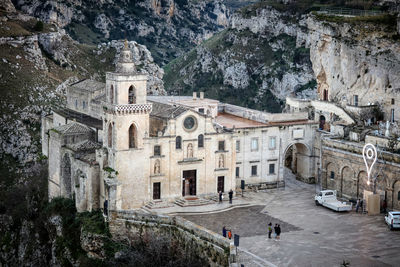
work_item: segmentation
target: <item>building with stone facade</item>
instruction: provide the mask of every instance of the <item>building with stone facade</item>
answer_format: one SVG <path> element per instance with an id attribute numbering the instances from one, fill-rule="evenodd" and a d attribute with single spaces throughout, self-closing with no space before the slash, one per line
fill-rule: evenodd
<path id="1" fill-rule="evenodd" d="M 42 129 L 43 153 L 49 157 L 49 198 L 60 196 L 74 197 L 79 211 L 101 208 L 107 203 L 108 208 L 115 210 L 131 210 L 153 202 L 160 206 L 176 201 L 181 204 L 194 199 L 209 201 L 220 191 L 237 190 L 241 180 L 245 180 L 247 185 L 261 187 L 276 187 L 284 184 L 284 162 L 289 156 L 292 160 L 292 166 L 301 178 L 313 182 L 315 170 L 313 144 L 318 123 L 308 119 L 309 115 L 303 112 L 280 114 L 271 114 L 219 102 L 194 93 L 193 97 L 173 96 L 146 96 L 146 75 L 137 72 L 131 58 L 131 52 L 126 46 L 122 51 L 115 72 L 106 73 L 106 84 L 85 79 L 72 85 L 67 89 L 67 106 L 60 108 L 55 108 L 52 113 L 43 118 Z"/>

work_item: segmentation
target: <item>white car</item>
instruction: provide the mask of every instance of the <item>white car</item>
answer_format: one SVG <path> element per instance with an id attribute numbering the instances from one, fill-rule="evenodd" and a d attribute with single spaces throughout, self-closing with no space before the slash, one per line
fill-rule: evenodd
<path id="1" fill-rule="evenodd" d="M 334 190 L 323 190 L 316 194 L 315 197 L 315 202 L 317 206 L 321 205 L 336 211 L 351 211 L 352 209 L 352 205 L 351 203 L 349 204 L 345 202 L 338 201 L 336 197 L 336 191 Z"/>
<path id="2" fill-rule="evenodd" d="M 391 231 L 392 230 L 396 228 L 400 228 L 400 211 L 391 211 L 390 213 L 389 211 L 385 217 L 385 221 L 388 225 Z"/>

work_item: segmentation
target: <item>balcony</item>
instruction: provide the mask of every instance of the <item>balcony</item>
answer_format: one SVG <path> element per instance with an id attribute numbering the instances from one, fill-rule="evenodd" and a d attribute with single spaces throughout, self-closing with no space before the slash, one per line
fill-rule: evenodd
<path id="1" fill-rule="evenodd" d="M 120 105 L 115 104 L 103 103 L 103 108 L 105 112 L 122 115 L 127 114 L 146 114 L 151 112 L 152 110 L 152 104 L 118 104 Z"/>

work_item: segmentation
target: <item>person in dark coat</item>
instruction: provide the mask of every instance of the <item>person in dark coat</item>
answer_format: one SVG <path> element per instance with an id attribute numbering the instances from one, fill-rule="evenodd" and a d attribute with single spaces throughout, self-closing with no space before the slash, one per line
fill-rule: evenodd
<path id="1" fill-rule="evenodd" d="M 229 196 L 229 203 L 232 204 L 233 193 L 232 189 L 231 189 L 228 194 Z"/>
<path id="2" fill-rule="evenodd" d="M 272 229 L 272 225 L 271 221 L 268 225 L 268 238 L 271 239 Z"/>
<path id="3" fill-rule="evenodd" d="M 219 203 L 222 203 L 222 191 L 219 191 Z"/>
<path id="4" fill-rule="evenodd" d="M 276 231 L 277 236 L 277 240 L 280 240 L 281 228 L 279 224 L 277 226 L 277 231 L 276 229 L 277 233 Z"/>
<path id="5" fill-rule="evenodd" d="M 224 225 L 222 229 L 223 237 L 227 238 L 226 237 L 227 235 L 227 231 L 225 226 Z"/>
<path id="6" fill-rule="evenodd" d="M 278 227 L 278 224 L 275 224 L 274 229 L 274 233 L 275 239 L 277 239 L 277 235 L 278 229 L 277 231 Z"/>

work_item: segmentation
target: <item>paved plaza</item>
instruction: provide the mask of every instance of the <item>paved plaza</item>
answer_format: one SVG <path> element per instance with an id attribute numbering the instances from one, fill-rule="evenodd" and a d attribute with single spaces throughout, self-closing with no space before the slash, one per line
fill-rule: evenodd
<path id="1" fill-rule="evenodd" d="M 400 266 L 400 231 L 390 231 L 384 222 L 383 215 L 375 216 L 370 216 L 353 212 L 338 213 L 323 207 L 315 205 L 313 198 L 315 191 L 315 185 L 308 185 L 294 180 L 287 174 L 285 189 L 277 189 L 254 193 L 246 193 L 244 198 L 238 197 L 235 204 L 246 203 L 251 205 L 243 207 L 238 207 L 224 211 L 216 211 L 208 213 L 200 208 L 201 215 L 183 214 L 181 216 L 220 234 L 223 225 L 240 235 L 239 262 L 247 266 L 340 266 L 343 261 L 349 262 L 351 266 Z M 269 240 L 267 234 L 267 226 L 268 222 L 280 223 L 282 228 L 281 241 Z M 230 204 L 219 204 L 225 207 Z"/>

